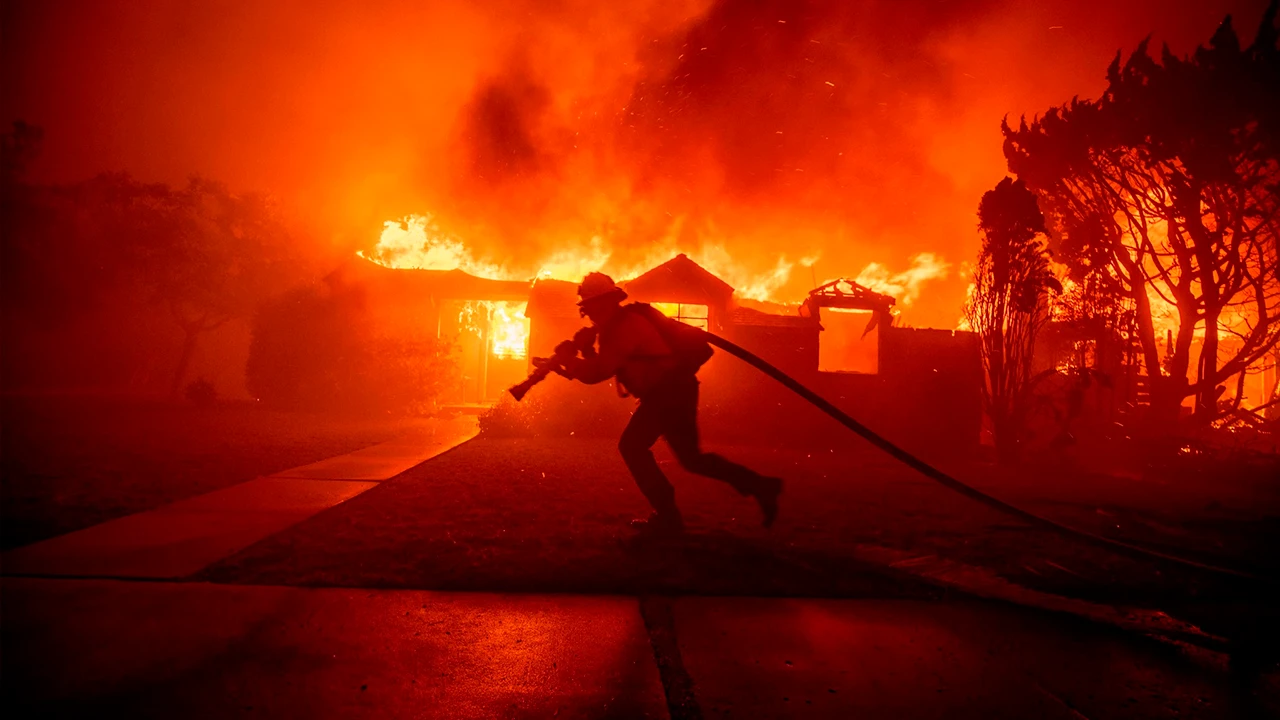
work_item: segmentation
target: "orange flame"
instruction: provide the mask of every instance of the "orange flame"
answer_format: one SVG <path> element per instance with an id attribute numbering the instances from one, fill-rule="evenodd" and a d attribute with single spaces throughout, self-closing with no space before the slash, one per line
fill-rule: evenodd
<path id="1" fill-rule="evenodd" d="M 576 282 L 592 270 L 609 272 L 619 279 L 634 277 L 666 261 L 681 251 L 674 234 L 655 242 L 642 253 L 629 253 L 629 265 L 620 264 L 602 237 L 593 237 L 585 247 L 558 250 L 534 267 L 518 267 L 481 258 L 467 244 L 443 231 L 429 215 L 410 215 L 399 221 L 386 221 L 376 247 L 370 254 L 358 253 L 363 258 L 390 268 L 445 270 L 459 269 L 479 277 L 504 280 L 555 279 Z M 736 260 L 724 244 L 705 243 L 685 254 L 733 287 L 738 298 L 782 304 L 798 304 L 802 297 L 784 298 L 795 268 L 813 268 L 819 256 L 804 256 L 794 260 L 780 253 L 770 270 L 755 273 Z M 856 279 L 862 285 L 897 298 L 906 307 L 917 299 L 925 282 L 946 277 L 951 265 L 934 253 L 921 253 L 912 258 L 909 269 L 895 273 L 876 261 L 865 266 Z M 523 304 L 498 303 L 486 304 L 494 332 L 491 352 L 498 357 L 525 357 L 529 323 L 523 314 Z"/>
<path id="2" fill-rule="evenodd" d="M 371 256 L 359 251 L 358 255 L 386 267 L 404 269 L 452 270 L 459 269 L 478 277 L 503 280 L 521 279 L 502 265 L 478 260 L 463 242 L 444 233 L 434 222 L 432 215 L 409 215 L 402 221 L 386 221 L 378 243 Z"/>
<path id="3" fill-rule="evenodd" d="M 525 314 L 526 303 L 501 301 L 488 303 L 490 330 L 490 353 L 499 358 L 512 358 L 519 359 L 527 357 L 530 323 Z"/>
<path id="4" fill-rule="evenodd" d="M 895 274 L 879 263 L 873 262 L 864 267 L 855 280 L 859 284 L 877 292 L 889 295 L 897 299 L 902 306 L 909 306 L 919 297 L 922 285 L 929 280 L 946 278 L 951 265 L 935 254 L 926 252 L 918 254 L 911 259 L 911 267 L 906 270 Z"/>

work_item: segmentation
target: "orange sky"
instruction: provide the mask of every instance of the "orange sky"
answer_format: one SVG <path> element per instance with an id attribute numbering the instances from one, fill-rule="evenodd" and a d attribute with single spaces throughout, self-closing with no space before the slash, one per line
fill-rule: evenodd
<path id="1" fill-rule="evenodd" d="M 685 249 L 714 244 L 751 271 L 766 272 L 781 258 L 818 257 L 814 272 L 796 270 L 780 295 L 800 297 L 815 277 L 854 276 L 871 261 L 902 271 L 919 252 L 934 252 L 953 265 L 950 276 L 927 285 L 905 316 L 912 325 L 954 327 L 966 282 L 958 270 L 978 249 L 975 212 L 979 197 L 1004 175 L 998 126 L 1003 114 L 1038 113 L 1075 95 L 1097 96 L 1110 58 L 1150 33 L 1181 55 L 1207 38 L 1227 11 L 1249 43 L 1266 1 L 1119 0 L 1080 2 L 881 0 L 874 2 L 643 2 L 620 8 L 588 0 L 403 3 L 123 1 L 36 1 L 5 3 L 3 120 L 22 119 L 46 128 L 45 146 L 32 179 L 69 182 L 106 170 L 126 170 L 143 179 L 177 181 L 198 172 L 244 190 L 269 190 L 311 227 L 326 248 L 373 244 L 383 221 L 410 213 L 435 213 L 443 226 L 502 260 L 533 262 L 558 247 L 584 246 L 597 235 L 620 257 L 662 243 Z"/>

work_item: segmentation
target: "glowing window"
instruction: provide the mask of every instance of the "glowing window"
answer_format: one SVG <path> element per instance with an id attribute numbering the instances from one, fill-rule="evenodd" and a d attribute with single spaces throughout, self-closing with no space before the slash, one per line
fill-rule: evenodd
<path id="1" fill-rule="evenodd" d="M 525 358 L 527 354 L 530 326 L 530 320 L 525 316 L 526 303 L 503 301 L 486 303 L 489 311 L 489 340 L 491 353 L 498 358 Z"/>
<path id="2" fill-rule="evenodd" d="M 706 330 L 708 326 L 708 306 L 695 304 L 673 303 L 651 303 L 654 307 L 664 314 L 686 324 Z"/>
<path id="3" fill-rule="evenodd" d="M 821 309 L 821 322 L 823 329 L 819 338 L 819 370 L 825 372 L 836 372 L 874 374 L 878 372 L 878 327 L 867 333 L 866 328 L 874 315 L 869 311 L 827 307 Z"/>

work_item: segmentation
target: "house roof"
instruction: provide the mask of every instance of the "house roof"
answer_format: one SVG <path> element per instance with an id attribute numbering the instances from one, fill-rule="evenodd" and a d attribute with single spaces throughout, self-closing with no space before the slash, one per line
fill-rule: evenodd
<path id="1" fill-rule="evenodd" d="M 526 308 L 526 317 L 533 318 L 541 316 L 552 317 L 579 317 L 577 304 L 578 298 L 576 284 L 568 281 L 549 279 L 538 279 L 533 285 L 528 294 L 528 304 Z"/>
<path id="2" fill-rule="evenodd" d="M 784 315 L 769 313 L 746 307 L 735 307 L 730 314 L 732 324 L 767 327 L 818 328 L 818 322 L 812 317 L 804 317 L 797 315 Z"/>
<path id="3" fill-rule="evenodd" d="M 400 269 L 389 268 L 359 257 L 353 257 L 327 276 L 324 280 L 332 286 L 374 286 L 390 294 L 429 296 L 437 300 L 525 301 L 529 295 L 531 282 L 499 280 L 477 277 L 459 269 L 447 270 Z"/>
<path id="4" fill-rule="evenodd" d="M 634 300 L 654 302 L 681 302 L 714 305 L 722 305 L 728 302 L 734 291 L 733 287 L 702 267 L 682 253 L 662 264 L 623 284 L 623 287 Z"/>
<path id="5" fill-rule="evenodd" d="M 810 291 L 807 302 L 820 307 L 828 307 L 887 311 L 897 303 L 892 296 L 876 292 L 854 281 L 842 278 L 823 285 Z"/>

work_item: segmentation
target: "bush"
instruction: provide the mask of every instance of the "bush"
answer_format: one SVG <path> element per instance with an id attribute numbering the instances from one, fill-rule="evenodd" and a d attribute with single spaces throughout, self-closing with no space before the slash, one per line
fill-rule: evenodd
<path id="1" fill-rule="evenodd" d="M 199 377 L 187 385 L 185 391 L 185 397 L 191 402 L 199 407 L 205 408 L 213 406 L 217 402 L 218 396 L 216 388 L 212 383 L 203 377 Z"/>
<path id="2" fill-rule="evenodd" d="M 431 413 L 443 388 L 456 377 L 457 369 L 450 344 L 422 332 L 394 335 L 377 331 L 371 318 L 356 302 L 331 296 L 321 285 L 297 289 L 262 307 L 254 318 L 246 378 L 249 391 L 262 401 L 284 408 L 326 411 L 382 412 L 417 415 Z"/>
<path id="3" fill-rule="evenodd" d="M 634 406 L 634 400 L 618 398 L 610 386 L 605 385 L 587 386 L 554 376 L 535 387 L 521 403 L 506 395 L 479 416 L 480 433 L 487 437 L 616 437 L 624 428 Z"/>

